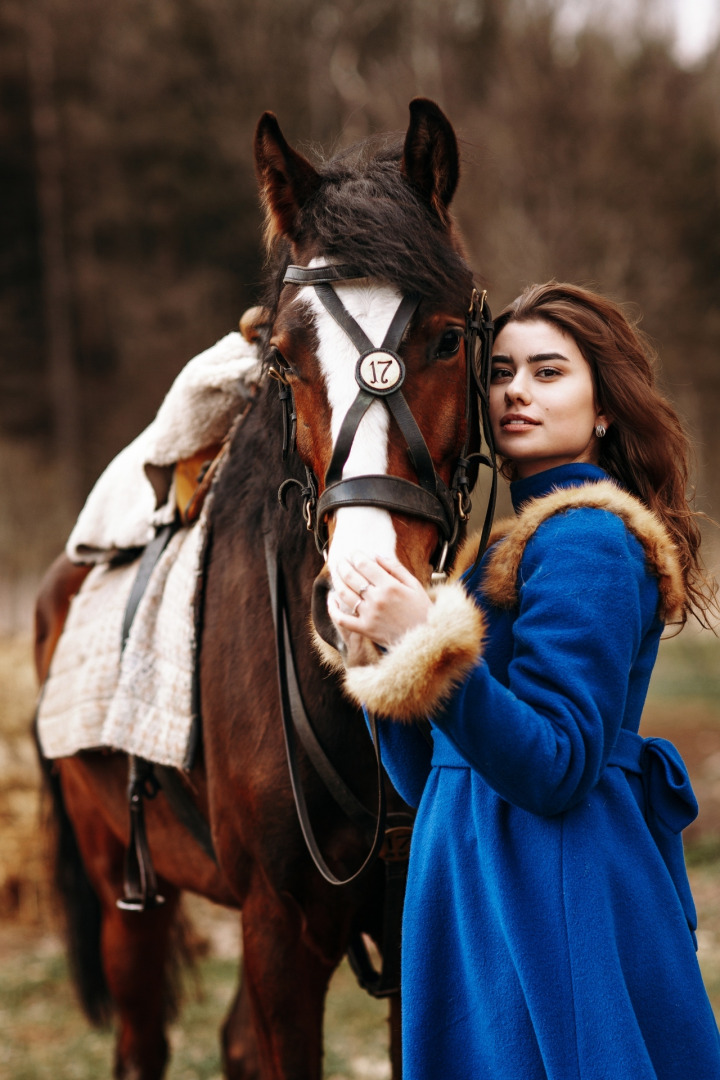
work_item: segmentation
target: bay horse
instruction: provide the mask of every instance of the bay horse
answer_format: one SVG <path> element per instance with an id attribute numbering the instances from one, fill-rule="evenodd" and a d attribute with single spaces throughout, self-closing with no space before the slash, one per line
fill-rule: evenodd
<path id="1" fill-rule="evenodd" d="M 435 103 L 415 98 L 405 139 L 368 140 L 316 167 L 287 143 L 273 114 L 264 113 L 256 129 L 254 153 L 268 246 L 268 292 L 259 326 L 268 377 L 235 435 L 213 493 L 210 548 L 205 572 L 198 681 L 203 741 L 184 785 L 209 826 L 216 862 L 189 837 L 161 792 L 147 807 L 147 832 L 164 904 L 138 913 L 119 909 L 128 839 L 127 756 L 109 750 L 87 751 L 47 764 L 59 829 L 58 870 L 68 915 L 72 963 L 84 1008 L 93 1021 L 114 1014 L 117 1026 L 114 1077 L 159 1080 L 169 1059 L 166 1026 L 172 1010 L 171 971 L 180 894 L 185 889 L 242 912 L 242 961 L 239 987 L 222 1030 L 223 1067 L 229 1080 L 320 1080 L 323 1010 L 329 980 L 358 930 L 380 942 L 385 879 L 381 861 L 340 889 L 325 879 L 310 858 L 299 827 L 283 746 L 268 570 L 268 544 L 282 565 L 288 628 L 302 697 L 322 745 L 361 802 L 374 806 L 376 779 L 372 748 L 362 714 L 343 694 L 338 676 L 324 672 L 312 645 L 308 624 L 311 605 L 319 634 L 331 640 L 325 600 L 338 554 L 357 549 L 395 554 L 424 581 L 450 561 L 459 535 L 479 423 L 468 403 L 471 361 L 465 326 L 473 279 L 448 210 L 459 177 L 458 147 L 452 126 Z M 367 853 L 368 836 L 337 807 L 301 748 L 297 767 L 319 846 L 333 872 L 351 878 Z M 37 602 L 36 664 L 42 682 L 70 600 L 85 573 L 62 556 L 51 569 Z M 279 505 L 275 492 L 289 481 L 299 484 L 308 529 Z M 391 999 L 393 1076 L 400 1077 L 397 997 Z M 405 806 L 389 789 L 389 809 Z"/>

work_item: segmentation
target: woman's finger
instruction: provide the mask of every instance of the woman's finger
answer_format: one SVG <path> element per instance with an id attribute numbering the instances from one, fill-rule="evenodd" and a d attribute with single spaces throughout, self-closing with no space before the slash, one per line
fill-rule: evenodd
<path id="1" fill-rule="evenodd" d="M 346 640 L 349 633 L 363 633 L 360 623 L 360 611 L 362 604 L 361 600 L 357 597 L 354 608 L 348 608 L 347 604 L 338 596 L 337 592 L 332 592 L 328 599 L 328 611 L 333 621 L 341 632 L 342 636 Z"/>
<path id="2" fill-rule="evenodd" d="M 366 590 L 370 586 L 370 582 L 366 576 L 360 572 L 354 564 L 346 559 L 341 559 L 337 567 L 336 578 L 339 578 L 342 583 L 358 595 L 363 595 Z"/>
<path id="3" fill-rule="evenodd" d="M 363 597 L 360 593 L 355 591 L 347 586 L 340 579 L 330 595 L 336 598 L 340 603 L 343 609 L 347 613 L 352 613 L 357 611 L 358 604 L 362 601 Z"/>
<path id="4" fill-rule="evenodd" d="M 381 555 L 377 555 L 377 561 L 380 567 L 401 583 L 411 588 L 418 586 L 423 589 L 422 585 L 419 581 L 397 558 Z"/>

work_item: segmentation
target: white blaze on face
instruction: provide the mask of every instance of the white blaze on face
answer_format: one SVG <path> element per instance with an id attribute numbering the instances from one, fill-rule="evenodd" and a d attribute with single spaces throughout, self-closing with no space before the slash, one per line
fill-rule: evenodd
<path id="1" fill-rule="evenodd" d="M 341 425 L 359 390 L 355 375 L 359 353 L 351 340 L 328 313 L 311 286 L 300 291 L 301 300 L 309 304 L 313 310 L 319 343 L 318 358 L 324 376 L 330 409 L 333 446 L 336 442 Z M 338 562 L 358 551 L 372 555 L 395 556 L 396 537 L 390 514 L 375 507 L 342 507 L 335 512 L 335 525 L 328 561 L 329 570 L 334 582 Z M 380 347 L 402 297 L 396 289 L 364 280 L 338 283 L 334 287 L 345 308 L 361 327 L 374 346 Z M 351 450 L 343 469 L 343 478 L 362 475 L 387 473 L 388 464 L 388 433 L 390 416 L 387 407 L 379 400 L 372 403 L 359 424 Z"/>

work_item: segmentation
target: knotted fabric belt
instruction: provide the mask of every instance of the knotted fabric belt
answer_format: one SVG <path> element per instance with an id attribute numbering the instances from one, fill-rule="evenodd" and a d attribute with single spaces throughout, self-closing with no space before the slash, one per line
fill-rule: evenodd
<path id="1" fill-rule="evenodd" d="M 697 917 L 686 871 L 681 833 L 698 815 L 698 806 L 686 767 L 679 753 L 673 744 L 662 738 L 643 738 L 638 734 L 622 728 L 608 761 L 608 766 L 617 766 L 625 771 L 648 827 L 675 887 L 696 948 Z M 632 776 L 639 776 L 639 783 L 632 784 Z"/>
<path id="2" fill-rule="evenodd" d="M 698 816 L 698 806 L 686 767 L 676 747 L 666 739 L 654 737 L 646 738 L 626 729 L 621 729 L 607 765 L 614 765 L 641 777 L 645 801 L 645 815 L 651 828 L 660 827 L 673 834 L 678 834 Z"/>
<path id="3" fill-rule="evenodd" d="M 652 838 L 672 880 L 693 938 L 697 923 L 695 909 L 685 867 L 681 832 L 698 816 L 698 806 L 686 767 L 676 747 L 667 740 L 655 737 L 647 738 L 622 728 L 606 765 L 622 769 Z M 434 730 L 433 766 L 461 768 L 469 767 L 450 741 L 440 732 Z"/>

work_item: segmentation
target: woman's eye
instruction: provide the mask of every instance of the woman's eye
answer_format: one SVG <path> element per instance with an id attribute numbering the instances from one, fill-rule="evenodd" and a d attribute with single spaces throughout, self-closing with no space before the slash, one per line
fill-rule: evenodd
<path id="1" fill-rule="evenodd" d="M 544 367 L 537 370 L 536 374 L 545 378 L 552 377 L 560 374 L 559 370 L 555 368 L 551 367 Z"/>
<path id="2" fill-rule="evenodd" d="M 436 359 L 446 359 L 456 355 L 460 347 L 463 336 L 462 332 L 458 329 L 451 329 L 444 332 L 439 342 L 435 355 Z"/>
<path id="3" fill-rule="evenodd" d="M 512 379 L 513 374 L 511 370 L 507 368 L 495 367 L 491 371 L 491 382 L 497 382 L 506 379 Z"/>

